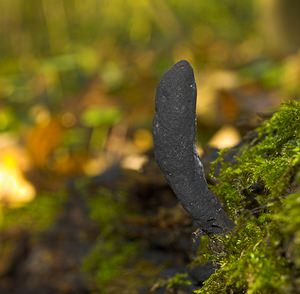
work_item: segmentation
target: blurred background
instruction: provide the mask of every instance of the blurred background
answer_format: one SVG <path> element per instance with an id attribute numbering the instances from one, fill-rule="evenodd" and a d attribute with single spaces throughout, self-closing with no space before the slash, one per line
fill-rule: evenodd
<path id="1" fill-rule="evenodd" d="M 0 0 L 0 159 L 0 257 L 0 293 L 43 293 L 37 290 L 53 289 L 48 293 L 74 293 L 75 289 L 95 289 L 115 276 L 128 253 L 137 250 L 127 246 L 120 255 L 111 239 L 112 231 L 111 224 L 119 218 L 119 205 L 128 194 L 143 195 L 153 196 L 157 185 L 166 189 L 155 167 L 142 176 L 145 164 L 153 163 L 151 125 L 154 108 L 155 89 L 162 74 L 176 62 L 182 59 L 188 60 L 194 68 L 198 89 L 197 113 L 198 117 L 198 148 L 202 155 L 208 147 L 223 148 L 235 146 L 245 133 L 256 126 L 262 118 L 277 108 L 280 102 L 298 97 L 300 90 L 300 37 L 299 0 L 212 0 L 208 1 L 144 0 L 39 0 Z M 87 261 L 86 268 L 92 278 L 81 280 L 82 263 L 91 250 L 95 253 L 90 259 L 103 266 L 97 269 Z M 56 287 L 50 276 L 59 271 L 74 273 L 71 279 Z M 92 236 L 74 240 L 72 236 L 93 226 Z M 102 264 L 97 254 L 108 251 L 111 257 Z M 67 236 L 73 243 L 55 243 L 57 236 Z M 99 249 L 93 247 L 101 234 L 106 237 Z M 68 259 L 66 251 L 78 256 L 78 260 Z M 125 171 L 120 189 L 118 174 Z M 64 232 L 56 233 L 63 225 L 69 225 Z M 77 207 L 86 207 L 86 212 L 77 212 Z M 21 281 L 27 288 L 20 290 Z M 146 195 L 139 191 L 144 189 L 148 191 Z M 77 201 L 70 200 L 75 194 Z M 65 211 L 75 213 L 67 216 Z M 72 250 L 76 241 L 78 246 Z"/>

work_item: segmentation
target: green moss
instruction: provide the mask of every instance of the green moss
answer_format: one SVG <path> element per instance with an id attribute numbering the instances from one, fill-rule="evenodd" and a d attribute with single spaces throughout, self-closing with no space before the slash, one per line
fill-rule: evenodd
<path id="1" fill-rule="evenodd" d="M 28 229 L 32 232 L 37 232 L 42 231 L 49 227 L 56 219 L 66 199 L 66 195 L 65 192 L 60 192 L 59 194 L 52 192 L 44 192 L 38 195 L 35 199 L 24 206 L 17 208 L 2 208 L 2 218 L 0 224 L 0 230 L 4 230 L 13 227 L 17 227 L 21 229 Z"/>
<path id="2" fill-rule="evenodd" d="M 187 273 L 177 273 L 177 274 L 167 280 L 166 284 L 166 288 L 169 289 L 176 288 L 174 287 L 180 286 L 184 286 L 184 285 L 188 286 L 192 284 L 191 280 L 188 277 Z"/>
<path id="3" fill-rule="evenodd" d="M 120 191 L 114 193 L 107 189 L 103 188 L 98 190 L 97 194 L 92 196 L 87 199 L 90 212 L 89 214 L 91 219 L 98 223 L 101 231 L 99 240 L 97 242 L 90 252 L 83 261 L 82 268 L 83 271 L 86 275 L 92 289 L 97 293 L 105 293 L 103 289 L 107 287 L 112 280 L 116 278 L 125 270 L 126 264 L 130 257 L 134 256 L 139 244 L 135 242 L 130 242 L 125 239 L 122 232 L 122 217 L 125 213 L 126 209 L 125 204 L 126 196 Z"/>
<path id="4" fill-rule="evenodd" d="M 89 214 L 91 219 L 98 223 L 101 228 L 101 232 L 102 236 L 109 236 L 116 228 L 119 221 L 120 223 L 121 217 L 125 211 L 125 204 L 126 196 L 120 191 L 114 194 L 109 190 L 105 188 L 102 188 L 97 191 L 97 194 L 93 196 L 88 198 Z"/>
<path id="5" fill-rule="evenodd" d="M 136 244 L 132 243 L 127 243 L 117 238 L 115 239 L 103 239 L 99 240 L 89 254 L 84 260 L 82 268 L 84 272 L 88 274 L 88 279 L 96 293 L 100 293 L 109 282 L 121 274 L 125 264 L 131 256 L 133 256 L 136 250 Z"/>
<path id="6" fill-rule="evenodd" d="M 296 192 L 299 186 L 300 144 L 300 102 L 293 101 L 282 105 L 278 112 L 273 115 L 271 119 L 263 123 L 257 130 L 257 135 L 241 147 L 234 159 L 229 162 L 224 160 L 224 151 L 215 164 L 221 164 L 221 172 L 216 178 L 218 184 L 212 188 L 219 197 L 223 199 L 226 208 L 236 225 L 235 229 L 226 236 L 213 236 L 210 241 L 204 240 L 204 245 L 195 261 L 203 262 L 203 258 L 212 260 L 219 268 L 204 284 L 205 285 L 194 293 L 294 293 L 300 289 L 296 285 L 300 278 L 300 212 L 300 193 Z"/>
<path id="7" fill-rule="evenodd" d="M 294 263 L 297 268 L 300 268 L 300 207 L 300 192 L 293 194 L 289 195 L 286 199 L 283 200 L 283 205 L 282 210 L 273 216 L 273 220 L 274 220 L 278 228 L 280 233 L 283 237 L 282 240 L 283 246 L 287 253 L 287 258 L 290 263 Z"/>
<path id="8" fill-rule="evenodd" d="M 285 196 L 285 191 L 300 162 L 300 102 L 293 101 L 289 103 L 283 104 L 279 111 L 274 114 L 272 118 L 261 125 L 257 130 L 257 136 L 251 141 L 243 146 L 235 158 L 237 163 L 225 163 L 221 158 L 217 161 L 222 163 L 222 168 L 220 174 L 217 179 L 219 184 L 213 188 L 218 195 L 222 198 L 229 212 L 233 218 L 239 215 L 238 210 L 242 211 L 247 204 L 251 204 L 250 196 L 254 194 L 256 200 L 261 205 L 269 205 L 271 201 L 278 200 Z M 256 188 L 258 184 L 264 188 L 259 191 L 261 195 L 257 195 Z"/>

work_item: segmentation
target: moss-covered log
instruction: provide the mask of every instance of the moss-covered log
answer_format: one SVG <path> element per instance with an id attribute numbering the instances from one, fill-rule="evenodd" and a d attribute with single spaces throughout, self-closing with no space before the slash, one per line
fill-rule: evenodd
<path id="1" fill-rule="evenodd" d="M 208 226 L 210 216 L 216 223 L 218 211 L 222 210 L 222 219 L 233 219 L 236 224 L 235 228 L 224 235 L 201 236 L 199 251 L 193 262 L 194 266 L 210 263 L 214 264 L 216 270 L 195 293 L 201 294 L 224 293 L 300 293 L 300 102 L 294 101 L 283 104 L 277 112 L 268 120 L 264 122 L 234 150 L 222 150 L 212 168 L 215 185 L 209 190 L 202 172 L 201 164 L 194 150 L 195 128 L 195 101 L 196 93 L 193 73 L 188 63 L 183 61 L 178 63 L 167 72 L 158 86 L 156 97 L 156 112 L 154 122 L 154 141 L 156 158 L 168 181 L 181 202 L 200 228 L 210 233 L 220 232 Z M 223 210 L 214 194 L 225 204 Z M 225 229 L 224 222 L 220 227 Z"/>
<path id="2" fill-rule="evenodd" d="M 202 242 L 203 245 L 195 259 L 195 263 L 211 261 L 219 267 L 196 293 L 300 293 L 300 168 L 300 102 L 292 101 L 283 105 L 271 118 L 256 129 L 256 136 L 244 143 L 235 156 L 234 163 L 224 161 L 226 150 L 221 153 L 215 164 L 221 165 L 220 173 L 216 177 L 217 184 L 212 188 L 217 195 L 223 199 L 227 211 L 237 224 L 234 230 L 225 236 L 212 238 L 207 242 Z"/>

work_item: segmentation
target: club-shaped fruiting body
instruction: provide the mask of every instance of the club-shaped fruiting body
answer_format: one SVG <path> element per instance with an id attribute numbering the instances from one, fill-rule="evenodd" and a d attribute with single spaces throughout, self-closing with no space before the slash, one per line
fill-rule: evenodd
<path id="1" fill-rule="evenodd" d="M 183 60 L 175 64 L 170 70 L 165 73 L 158 86 L 156 91 L 155 112 L 153 124 L 154 151 L 156 160 L 172 189 L 184 207 L 193 219 L 195 225 L 200 229 L 207 233 L 221 233 L 232 229 L 233 225 L 214 193 L 208 187 L 201 162 L 195 148 L 196 120 L 196 103 L 197 93 L 195 80 L 193 70 L 189 63 Z"/>

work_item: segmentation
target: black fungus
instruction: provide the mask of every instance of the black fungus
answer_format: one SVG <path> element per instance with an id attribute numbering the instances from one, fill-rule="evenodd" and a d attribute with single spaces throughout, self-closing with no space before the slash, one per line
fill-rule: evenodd
<path id="1" fill-rule="evenodd" d="M 164 75 L 159 84 L 156 92 L 155 113 L 153 124 L 154 151 L 156 160 L 171 187 L 184 207 L 192 218 L 196 227 L 207 233 L 222 233 L 232 229 L 233 225 L 214 193 L 209 190 L 205 177 L 201 162 L 195 148 L 196 116 L 196 101 L 197 93 L 193 70 L 189 63 L 183 60 L 178 62 L 168 71 Z"/>

